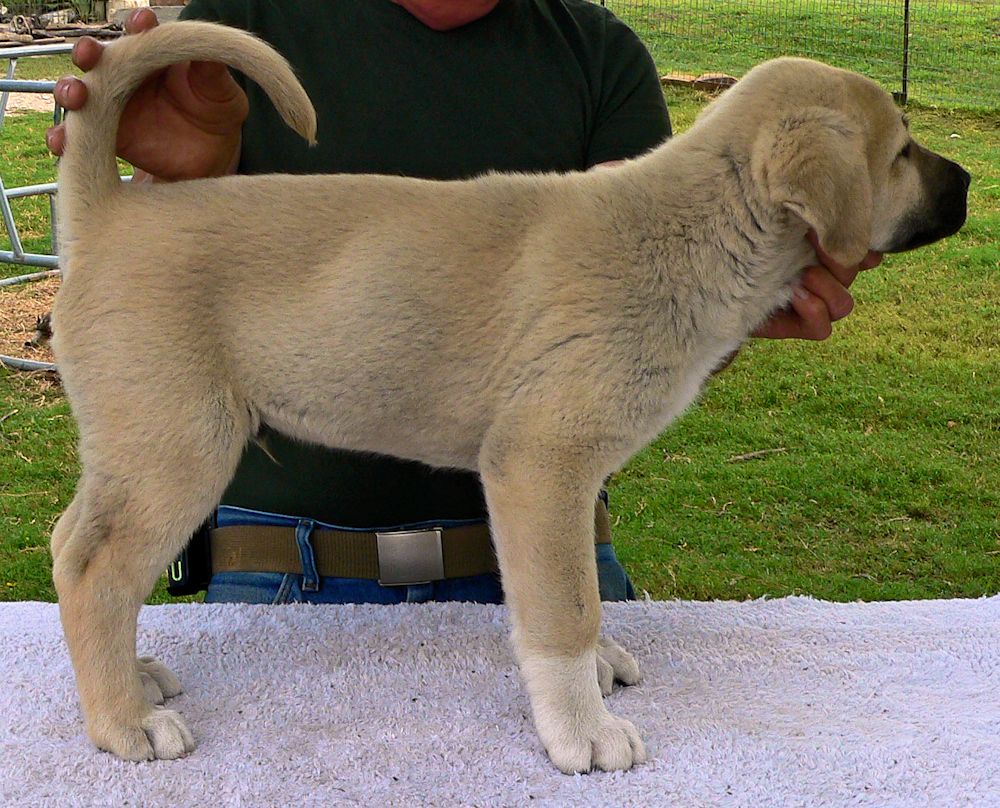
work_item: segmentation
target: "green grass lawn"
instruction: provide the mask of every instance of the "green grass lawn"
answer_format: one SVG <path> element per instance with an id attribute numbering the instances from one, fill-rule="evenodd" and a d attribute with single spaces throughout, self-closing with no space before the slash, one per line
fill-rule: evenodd
<path id="1" fill-rule="evenodd" d="M 6 188 L 52 182 L 55 176 L 53 160 L 44 142 L 44 133 L 52 124 L 52 115 L 47 113 L 24 114 L 8 114 L 0 133 L 0 175 Z M 50 253 L 49 203 L 47 197 L 38 196 L 11 200 L 11 206 L 24 251 L 31 253 Z M 33 269 L 0 263 L 0 277 L 27 273 Z M 11 250 L 10 241 L 5 230 L 0 225 L 0 249 Z"/>
<path id="2" fill-rule="evenodd" d="M 15 78 L 21 80 L 54 80 L 69 74 L 79 75 L 82 73 L 69 61 L 69 56 L 60 54 L 52 56 L 42 56 L 19 59 L 16 67 Z M 3 57 L 3 51 L 0 49 L 0 67 L 5 73 L 8 62 Z"/>
<path id="3" fill-rule="evenodd" d="M 710 3 L 687 0 L 606 0 L 605 5 L 642 35 L 661 70 L 696 73 L 720 71 L 739 76 L 757 62 L 780 55 L 807 56 L 868 74 L 893 92 L 901 91 L 904 35 L 903 3 L 892 0 L 784 0 L 777 2 L 738 0 L 714 0 Z M 910 99 L 926 104 L 935 103 L 996 109 L 1000 93 L 1000 8 L 991 0 L 950 0 L 946 2 L 915 2 L 911 4 L 908 89 Z"/>
<path id="4" fill-rule="evenodd" d="M 1000 247 L 1000 170 L 996 150 L 1000 113 L 951 112 L 915 106 L 908 110 L 916 136 L 966 166 L 973 175 L 969 222 L 957 237 L 909 255 L 892 256 L 856 281 L 856 310 L 825 344 L 762 341 L 752 344 L 710 386 L 701 402 L 612 479 L 610 489 L 617 547 L 638 588 L 657 598 L 740 598 L 804 593 L 835 600 L 981 596 L 1000 591 Z M 77 474 L 74 427 L 62 394 L 31 377 L 0 370 L 0 599 L 53 599 L 46 543 L 53 520 L 70 499 Z M 8 184 L 35 182 L 51 177 L 52 166 L 41 142 L 47 115 L 12 117 L 0 138 L 0 161 Z M 705 99 L 678 89 L 667 94 L 677 130 L 686 129 Z M 41 209 L 25 242 L 43 249 L 48 239 Z M 773 449 L 756 461 L 730 462 L 735 455 Z M 21 274 L 23 268 L 0 266 L 0 274 Z M 165 599 L 160 587 L 152 601 Z"/>

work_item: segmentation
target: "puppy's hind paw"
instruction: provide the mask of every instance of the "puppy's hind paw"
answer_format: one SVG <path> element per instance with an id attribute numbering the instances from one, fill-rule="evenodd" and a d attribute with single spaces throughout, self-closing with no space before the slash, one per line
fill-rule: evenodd
<path id="1" fill-rule="evenodd" d="M 164 665 L 151 657 L 140 657 L 137 661 L 137 669 L 146 699 L 152 704 L 162 705 L 166 698 L 174 697 L 182 692 L 182 687 L 178 678 Z"/>
<path id="2" fill-rule="evenodd" d="M 626 685 L 635 685 L 641 678 L 638 665 L 634 657 L 621 646 L 609 639 L 602 636 L 599 640 L 597 650 L 597 675 L 602 695 L 607 696 L 612 692 L 614 681 L 618 681 Z"/>

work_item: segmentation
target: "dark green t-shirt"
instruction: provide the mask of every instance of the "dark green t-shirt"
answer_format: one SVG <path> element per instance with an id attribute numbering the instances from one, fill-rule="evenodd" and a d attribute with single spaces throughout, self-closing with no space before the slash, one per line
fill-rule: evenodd
<path id="1" fill-rule="evenodd" d="M 280 3 L 275 0 L 193 0 L 181 16 L 218 21 L 257 33 L 283 53 L 294 66 L 318 113 L 318 146 L 309 149 L 282 121 L 256 85 L 247 86 L 251 110 L 244 129 L 240 173 L 382 173 L 442 179 L 467 178 L 488 171 L 568 171 L 635 156 L 655 146 L 670 135 L 669 119 L 652 60 L 634 33 L 598 4 L 582 0 L 502 0 L 488 16 L 453 31 L 436 33 L 389 0 L 332 0 Z M 312 518 L 341 525 L 375 527 L 423 521 L 485 517 L 485 508 L 477 476 L 384 457 L 337 452 L 292 441 L 266 430 L 265 443 L 276 462 L 251 444 L 223 500 L 225 504 Z M 280 250 L 282 234 L 275 233 L 274 250 Z"/>

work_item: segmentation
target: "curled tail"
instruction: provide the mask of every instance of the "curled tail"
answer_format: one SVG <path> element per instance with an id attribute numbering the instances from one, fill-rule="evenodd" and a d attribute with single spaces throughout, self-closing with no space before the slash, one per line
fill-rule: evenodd
<path id="1" fill-rule="evenodd" d="M 120 117 L 130 96 L 150 74 L 175 63 L 191 60 L 222 62 L 239 70 L 262 87 L 285 122 L 311 144 L 315 142 L 316 121 L 314 109 L 287 61 L 260 39 L 244 31 L 208 22 L 185 21 L 165 24 L 141 34 L 124 37 L 107 46 L 97 67 L 83 77 L 88 89 L 88 100 L 82 109 L 67 116 L 65 150 L 59 166 L 59 201 L 60 225 L 66 232 L 63 244 L 71 244 L 76 221 L 98 218 L 110 197 L 119 192 L 120 184 L 115 157 L 116 136 Z"/>

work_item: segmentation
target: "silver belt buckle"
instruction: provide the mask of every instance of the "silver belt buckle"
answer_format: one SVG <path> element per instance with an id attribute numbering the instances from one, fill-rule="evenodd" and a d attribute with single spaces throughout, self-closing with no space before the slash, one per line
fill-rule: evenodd
<path id="1" fill-rule="evenodd" d="M 444 578 L 444 571 L 441 527 L 432 529 L 399 531 L 376 533 L 379 570 L 378 583 L 385 586 L 394 586 L 427 583 Z"/>

